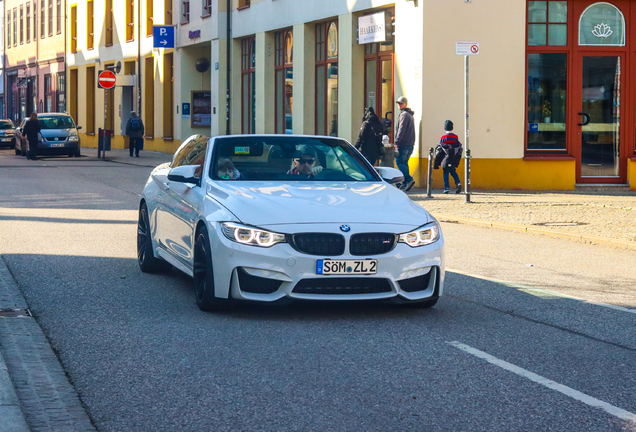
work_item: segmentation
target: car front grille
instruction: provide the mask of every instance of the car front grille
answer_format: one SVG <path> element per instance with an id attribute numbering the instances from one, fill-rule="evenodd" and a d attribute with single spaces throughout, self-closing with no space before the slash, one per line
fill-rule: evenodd
<path id="1" fill-rule="evenodd" d="M 396 242 L 396 235 L 388 233 L 363 233 L 361 234 L 355 234 L 351 236 L 349 250 L 350 248 L 350 254 L 356 256 L 367 256 L 383 254 L 392 250 Z"/>
<path id="2" fill-rule="evenodd" d="M 387 293 L 392 291 L 391 284 L 387 279 L 377 278 L 353 277 L 348 278 L 330 277 L 314 278 L 303 279 L 297 283 L 293 290 L 293 293 L 300 294 L 325 295 L 346 295 L 369 294 Z"/>
<path id="3" fill-rule="evenodd" d="M 427 274 L 411 278 L 398 281 L 398 283 L 403 291 L 411 293 L 412 292 L 422 291 L 427 289 L 429 285 L 431 276 L 436 269 L 437 268 L 432 268 Z"/>
<path id="4" fill-rule="evenodd" d="M 302 233 L 289 236 L 288 241 L 292 246 L 292 247 L 298 251 L 306 254 L 324 256 L 338 256 L 343 254 L 345 249 L 345 240 L 343 236 L 339 234 L 323 233 Z"/>
<path id="5" fill-rule="evenodd" d="M 282 282 L 277 280 L 250 275 L 243 268 L 238 268 L 238 277 L 241 291 L 249 293 L 262 294 L 270 294 L 275 292 L 279 289 Z"/>

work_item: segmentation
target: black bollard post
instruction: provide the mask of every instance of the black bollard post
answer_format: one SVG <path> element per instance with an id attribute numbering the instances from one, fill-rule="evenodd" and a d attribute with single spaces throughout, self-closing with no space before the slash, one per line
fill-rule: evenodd
<path id="1" fill-rule="evenodd" d="M 432 185 L 433 165 L 434 153 L 434 149 L 432 146 L 430 149 L 429 147 L 428 169 L 427 193 L 427 198 L 432 198 Z"/>
<path id="2" fill-rule="evenodd" d="M 465 202 L 467 203 L 471 201 L 470 194 L 470 188 L 471 184 L 470 177 L 470 164 L 471 154 L 469 149 L 466 149 L 465 166 Z"/>

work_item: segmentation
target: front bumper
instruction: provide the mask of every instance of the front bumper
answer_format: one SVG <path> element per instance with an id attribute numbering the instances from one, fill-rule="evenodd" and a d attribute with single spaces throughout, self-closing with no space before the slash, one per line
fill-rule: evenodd
<path id="1" fill-rule="evenodd" d="M 0 136 L 0 147 L 14 147 L 16 142 L 15 137 L 11 136 Z"/>
<path id="2" fill-rule="evenodd" d="M 80 147 L 80 141 L 73 141 L 65 140 L 67 141 L 54 142 L 56 141 L 51 142 L 47 141 L 39 143 L 37 151 L 37 155 L 64 155 L 73 154 L 77 152 Z"/>
<path id="3" fill-rule="evenodd" d="M 339 301 L 346 300 L 371 300 L 392 299 L 400 301 L 416 301 L 442 296 L 445 273 L 443 236 L 433 244 L 415 248 L 399 242 L 389 253 L 369 256 L 353 256 L 348 253 L 349 236 L 345 235 L 347 248 L 344 255 L 333 257 L 308 255 L 297 251 L 285 242 L 268 248 L 236 244 L 224 237 L 218 224 L 211 239 L 216 297 L 255 301 L 271 302 L 286 298 L 294 299 Z M 326 259 L 344 260 L 376 259 L 378 263 L 376 275 L 316 275 L 316 260 Z"/>

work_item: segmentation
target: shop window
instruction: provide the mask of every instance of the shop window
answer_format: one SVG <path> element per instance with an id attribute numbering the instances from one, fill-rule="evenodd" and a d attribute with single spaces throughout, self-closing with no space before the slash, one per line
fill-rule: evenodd
<path id="1" fill-rule="evenodd" d="M 212 0 L 202 0 L 202 17 L 206 17 L 211 16 L 212 8 Z"/>
<path id="2" fill-rule="evenodd" d="M 154 16 L 154 9 L 153 0 L 146 0 L 146 36 L 152 36 L 153 34 Z"/>
<path id="3" fill-rule="evenodd" d="M 77 6 L 72 4 L 71 9 L 71 15 L 70 20 L 71 28 L 70 41 L 71 45 L 70 49 L 72 53 L 77 53 Z"/>
<path id="4" fill-rule="evenodd" d="M 164 17 L 164 24 L 168 25 L 172 25 L 173 21 L 172 18 L 173 14 L 172 5 L 172 0 L 164 0 L 164 12 L 165 10 Z"/>
<path id="5" fill-rule="evenodd" d="M 250 7 L 251 1 L 249 0 L 238 0 L 238 9 L 242 9 Z"/>
<path id="6" fill-rule="evenodd" d="M 184 24 L 189 22 L 190 14 L 190 4 L 189 0 L 182 0 L 181 3 L 181 23 Z"/>
<path id="7" fill-rule="evenodd" d="M 567 39 L 567 1 L 528 1 L 528 46 L 564 46 L 568 44 Z"/>
<path id="8" fill-rule="evenodd" d="M 91 66 L 86 69 L 86 115 L 86 120 L 85 129 L 87 134 L 95 134 L 95 91 L 96 86 L 95 77 L 96 75 L 94 66 Z"/>
<path id="9" fill-rule="evenodd" d="M 566 106 L 567 84 L 567 53 L 528 53 L 528 73 L 527 140 L 527 150 L 566 150 Z"/>
<path id="10" fill-rule="evenodd" d="M 255 68 L 256 64 L 255 59 L 255 38 L 251 37 L 242 40 L 241 74 L 242 86 L 241 92 L 242 96 L 242 134 L 255 134 L 255 100 L 256 96 L 255 81 Z"/>
<path id="11" fill-rule="evenodd" d="M 275 132 L 281 134 L 291 134 L 293 129 L 293 34 L 291 30 L 287 30 L 275 33 Z"/>
<path id="12" fill-rule="evenodd" d="M 338 136 L 338 130 L 338 30 L 336 22 L 316 23 L 316 64 L 315 68 L 316 76 L 316 119 L 315 134 L 320 135 Z"/>
<path id="13" fill-rule="evenodd" d="M 65 112 L 66 110 L 65 91 L 66 93 L 65 84 L 65 74 L 60 72 L 57 76 L 57 87 L 56 92 L 57 108 L 57 112 Z M 73 119 L 77 122 L 77 118 Z"/>
<path id="14" fill-rule="evenodd" d="M 31 26 L 31 6 L 29 2 L 27 2 L 26 7 L 26 42 L 30 44 Z"/>
<path id="15" fill-rule="evenodd" d="M 113 19 L 112 0 L 106 0 L 105 3 L 105 46 L 109 46 L 113 45 Z"/>
<path id="16" fill-rule="evenodd" d="M 45 37 L 45 31 L 46 27 L 45 26 L 46 22 L 45 9 L 45 0 L 40 0 L 40 37 L 43 38 Z"/>
<path id="17" fill-rule="evenodd" d="M 44 108 L 47 113 L 53 112 L 53 103 L 55 95 L 54 94 L 52 75 L 48 74 L 44 76 L 45 107 Z"/>
<path id="18" fill-rule="evenodd" d="M 11 22 L 12 14 L 11 10 L 8 10 L 7 15 L 7 48 L 8 50 L 11 46 L 11 42 L 12 38 L 11 33 Z"/>
<path id="19" fill-rule="evenodd" d="M 582 13 L 579 22 L 579 45 L 584 46 L 625 46 L 625 20 L 621 11 L 613 5 L 608 3 L 603 2 L 591 5 Z"/>
<path id="20" fill-rule="evenodd" d="M 126 41 L 128 42 L 134 40 L 134 0 L 126 0 Z"/>
<path id="21" fill-rule="evenodd" d="M 51 36 L 53 35 L 53 15 L 54 17 L 53 10 L 53 0 L 49 0 L 48 3 L 48 15 L 49 13 L 48 22 L 48 35 Z"/>
<path id="22" fill-rule="evenodd" d="M 20 33 L 19 31 L 20 37 L 20 44 L 22 45 L 24 42 L 24 12 L 23 5 L 20 5 L 20 17 L 19 21 L 20 27 Z"/>
<path id="23" fill-rule="evenodd" d="M 87 5 L 87 49 L 94 49 L 94 5 L 93 0 L 88 0 Z"/>

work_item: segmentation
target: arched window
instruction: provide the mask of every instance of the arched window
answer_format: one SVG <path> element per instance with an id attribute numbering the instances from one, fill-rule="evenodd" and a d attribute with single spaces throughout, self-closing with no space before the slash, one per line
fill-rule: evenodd
<path id="1" fill-rule="evenodd" d="M 615 6 L 606 2 L 601 2 L 590 5 L 581 15 L 579 25 L 579 46 L 625 46 L 625 20 L 621 11 Z"/>

